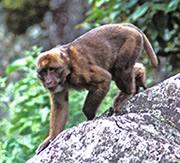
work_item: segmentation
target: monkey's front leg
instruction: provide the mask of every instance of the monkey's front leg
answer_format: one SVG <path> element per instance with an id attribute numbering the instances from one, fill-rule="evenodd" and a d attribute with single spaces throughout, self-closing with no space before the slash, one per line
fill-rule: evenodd
<path id="1" fill-rule="evenodd" d="M 106 95 L 109 89 L 109 87 L 111 80 L 111 74 L 107 71 L 97 66 L 92 66 L 91 69 L 91 77 L 89 77 L 93 80 L 90 83 L 90 87 L 89 92 L 87 96 L 84 104 L 83 111 L 88 120 L 92 120 L 95 116 L 97 110 L 103 99 Z"/>
<path id="2" fill-rule="evenodd" d="M 66 90 L 62 91 L 64 92 L 56 93 L 57 94 L 50 93 L 51 106 L 50 117 L 50 121 L 49 136 L 45 139 L 43 143 L 41 144 L 40 145 L 36 151 L 36 153 L 40 153 L 43 149 L 47 147 L 49 144 L 58 134 L 60 132 L 64 129 L 67 120 L 68 108 L 68 91 Z"/>

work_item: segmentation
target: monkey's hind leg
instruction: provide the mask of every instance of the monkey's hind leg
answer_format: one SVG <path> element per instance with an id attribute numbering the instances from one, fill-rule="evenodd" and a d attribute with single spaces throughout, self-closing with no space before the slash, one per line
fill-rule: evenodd
<path id="1" fill-rule="evenodd" d="M 120 92 L 115 99 L 113 103 L 113 112 L 118 113 L 120 112 L 122 107 L 126 102 L 128 98 L 130 95 L 128 95 L 122 92 Z"/>
<path id="2" fill-rule="evenodd" d="M 119 58 L 117 58 L 116 63 L 114 66 L 114 72 L 113 77 L 118 88 L 122 91 L 117 97 L 115 100 L 114 105 L 114 110 L 115 112 L 119 112 L 121 108 L 125 101 L 127 101 L 128 97 L 133 94 L 135 93 L 135 80 L 133 68 L 135 64 L 136 60 L 141 52 L 142 48 L 143 42 L 142 36 L 138 33 L 132 32 L 130 37 L 126 40 L 121 48 L 120 47 L 119 54 Z"/>
<path id="3" fill-rule="evenodd" d="M 130 95 L 134 94 L 135 92 L 135 83 L 134 74 L 132 70 L 131 71 L 131 67 L 130 69 L 123 72 L 117 74 L 122 74 L 115 77 L 115 82 L 117 86 L 121 91 L 117 97 L 115 99 L 113 104 L 114 112 L 120 112 L 121 108 L 128 99 Z"/>

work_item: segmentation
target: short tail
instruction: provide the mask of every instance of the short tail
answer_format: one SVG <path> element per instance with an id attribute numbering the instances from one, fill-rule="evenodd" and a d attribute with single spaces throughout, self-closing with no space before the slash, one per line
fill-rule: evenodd
<path id="1" fill-rule="evenodd" d="M 151 45 L 151 44 L 145 34 L 143 33 L 144 44 L 144 48 L 147 54 L 150 59 L 151 63 L 155 69 L 156 68 L 158 67 L 158 60 L 156 55 Z"/>

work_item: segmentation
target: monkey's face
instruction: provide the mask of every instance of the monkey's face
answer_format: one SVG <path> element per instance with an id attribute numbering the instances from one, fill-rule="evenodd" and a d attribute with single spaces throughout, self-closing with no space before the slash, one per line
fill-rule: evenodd
<path id="1" fill-rule="evenodd" d="M 67 60 L 64 58 L 65 56 L 61 54 L 59 50 L 57 54 L 57 50 L 52 50 L 45 52 L 40 54 L 40 55 L 37 60 L 37 64 L 38 70 L 37 68 L 38 78 L 40 79 L 44 86 L 46 88 L 51 92 L 55 93 L 60 92 L 64 89 L 66 81 L 67 76 L 70 72 L 67 65 Z"/>
<path id="2" fill-rule="evenodd" d="M 38 76 L 39 78 L 42 82 L 44 86 L 45 87 L 52 92 L 54 92 L 54 93 L 62 91 L 64 87 L 65 78 L 64 77 L 64 72 L 63 72 L 64 70 L 60 68 L 49 68 L 51 67 L 47 68 L 38 69 Z"/>

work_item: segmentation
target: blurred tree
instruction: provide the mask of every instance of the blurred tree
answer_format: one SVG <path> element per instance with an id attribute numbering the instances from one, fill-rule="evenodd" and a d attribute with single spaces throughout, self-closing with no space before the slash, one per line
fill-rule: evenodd
<path id="1" fill-rule="evenodd" d="M 82 0 L 72 0 L 74 1 L 66 0 L 45 0 L 41 1 L 35 0 L 2 0 L 0 3 L 0 40 L 2 40 L 0 51 L 0 55 L 1 59 L 0 64 L 0 75 L 2 75 L 4 68 L 6 64 L 19 56 L 24 49 L 30 49 L 33 45 L 42 46 L 44 50 L 50 49 L 58 44 L 63 44 L 73 40 L 74 38 L 78 36 L 84 32 L 83 28 L 76 28 L 75 26 L 79 23 L 83 21 L 85 17 L 85 12 L 88 6 L 86 2 Z"/>
<path id="2" fill-rule="evenodd" d="M 3 6 L 5 13 L 5 18 L 8 29 L 10 31 L 16 34 L 24 34 L 27 28 L 34 24 L 42 22 L 43 20 L 44 15 L 49 8 L 49 4 L 48 0 L 38 1 L 40 0 L 2 0 Z"/>
<path id="3" fill-rule="evenodd" d="M 54 46 L 61 43 L 70 41 L 78 35 L 80 35 L 82 29 L 75 29 L 75 32 L 72 31 L 72 27 L 73 29 L 76 24 L 81 23 L 84 18 L 84 12 L 87 7 L 86 3 L 84 1 L 80 0 L 76 0 L 72 1 L 68 0 L 50 0 L 52 1 L 46 0 L 41 1 L 35 0 L 2 0 L 2 4 L 4 9 L 5 14 L 5 18 L 8 30 L 18 35 L 20 34 L 24 34 L 26 31 L 31 25 L 38 24 L 42 23 L 41 26 L 47 28 L 48 31 L 50 31 L 49 36 L 51 39 L 53 46 Z"/>
<path id="4" fill-rule="evenodd" d="M 48 13 L 46 19 L 45 18 L 45 23 L 49 33 L 49 38 L 52 45 L 52 46 L 56 46 L 58 44 L 62 44 L 67 43 L 71 41 L 75 38 L 80 35 L 84 32 L 84 29 L 82 28 L 76 28 L 76 25 L 82 22 L 85 18 L 85 11 L 87 10 L 88 6 L 89 5 L 85 2 L 87 1 L 79 0 L 53 0 L 49 2 L 50 6 L 50 10 L 52 15 L 48 15 Z"/>

